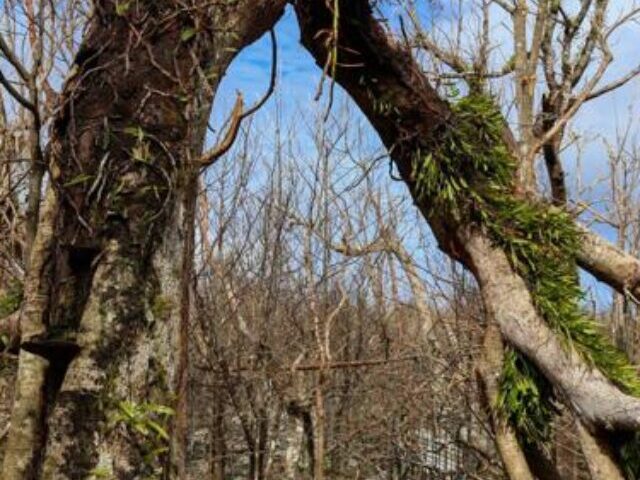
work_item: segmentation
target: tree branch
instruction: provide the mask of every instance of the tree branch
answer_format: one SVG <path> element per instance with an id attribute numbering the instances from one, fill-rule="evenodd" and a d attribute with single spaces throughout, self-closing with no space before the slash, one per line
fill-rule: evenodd
<path id="1" fill-rule="evenodd" d="M 478 280 L 486 307 L 495 319 L 506 340 L 530 359 L 555 387 L 560 396 L 590 428 L 608 430 L 640 430 L 640 399 L 627 395 L 611 382 L 596 368 L 579 355 L 553 332 L 538 313 L 524 280 L 512 270 L 505 253 L 494 246 L 487 234 L 460 220 L 451 212 L 433 210 L 417 193 L 413 167 L 416 151 L 428 152 L 447 126 L 452 113 L 447 103 L 438 97 L 410 53 L 392 41 L 374 18 L 368 0 L 348 0 L 341 3 L 341 49 L 348 58 L 348 52 L 356 52 L 361 66 L 354 68 L 338 68 L 335 77 L 358 104 L 381 137 L 422 214 L 428 221 L 441 248 L 451 257 L 460 261 L 473 272 Z M 296 4 L 304 45 L 314 56 L 318 65 L 323 65 L 328 53 L 324 44 L 318 40 L 317 33 L 327 28 L 334 18 L 323 0 L 307 0 Z M 382 111 L 377 107 L 376 99 L 382 98 L 393 107 Z"/>
<path id="2" fill-rule="evenodd" d="M 10 82 L 0 70 L 0 85 L 4 86 L 7 91 L 17 102 L 30 111 L 35 114 L 37 114 L 37 110 L 36 106 L 22 95 L 18 91 Z"/>
<path id="3" fill-rule="evenodd" d="M 244 112 L 244 104 L 242 94 L 238 92 L 236 101 L 229 120 L 230 125 L 222 141 L 211 149 L 202 155 L 198 162 L 201 167 L 207 167 L 211 165 L 226 153 L 233 145 L 236 139 L 243 120 L 257 112 L 267 101 L 275 90 L 277 74 L 277 41 L 275 33 L 271 28 L 270 33 L 272 48 L 272 65 L 268 90 L 256 104 Z"/>

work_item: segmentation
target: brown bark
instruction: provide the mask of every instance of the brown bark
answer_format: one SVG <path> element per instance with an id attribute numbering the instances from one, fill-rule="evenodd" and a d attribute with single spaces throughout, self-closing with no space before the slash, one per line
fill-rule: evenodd
<path id="1" fill-rule="evenodd" d="M 543 146 L 543 150 L 546 167 L 548 174 L 553 202 L 558 205 L 566 205 L 567 199 L 567 193 L 565 183 L 565 175 L 563 167 L 557 152 L 559 147 L 558 140 L 554 138 L 552 142 Z"/>
<path id="2" fill-rule="evenodd" d="M 339 55 L 335 78 L 355 100 L 373 125 L 388 149 L 403 179 L 409 188 L 417 205 L 429 222 L 442 249 L 452 257 L 462 261 L 477 277 L 488 313 L 494 316 L 506 340 L 531 359 L 555 386 L 559 394 L 589 428 L 632 430 L 640 428 L 640 400 L 623 393 L 595 369 L 563 344 L 538 315 L 524 281 L 511 268 L 504 252 L 493 246 L 486 234 L 472 225 L 458 222 L 452 212 L 433 211 L 429 207 L 429 199 L 417 198 L 411 164 L 417 151 L 429 151 L 451 115 L 448 105 L 440 99 L 408 52 L 389 39 L 385 31 L 374 19 L 368 1 L 339 2 Z M 331 44 L 333 14 L 322 0 L 312 0 L 295 4 L 301 27 L 303 43 L 322 67 L 327 63 Z M 388 108 L 378 108 L 382 102 Z"/>
<path id="3" fill-rule="evenodd" d="M 184 240 L 181 263 L 180 294 L 180 316 L 178 332 L 178 355 L 175 392 L 177 397 L 172 436 L 172 447 L 173 462 L 176 466 L 178 480 L 187 480 L 187 462 L 188 408 L 189 338 L 189 331 L 192 307 L 191 303 L 193 275 L 193 263 L 195 248 L 195 221 L 198 179 L 197 171 L 187 173 L 191 178 L 186 186 L 186 190 L 193 193 L 185 196 L 182 206 L 185 213 L 182 222 L 182 230 L 184 234 Z"/>
<path id="4" fill-rule="evenodd" d="M 8 433 L 7 445 L 3 462 L 2 477 L 11 480 L 35 478 L 36 472 L 34 468 L 38 463 L 44 440 L 44 419 L 46 403 L 46 379 L 50 364 L 50 360 L 25 349 L 31 346 L 30 338 L 43 334 L 44 330 L 41 319 L 46 308 L 47 299 L 50 293 L 49 283 L 54 219 L 58 211 L 57 200 L 53 189 L 48 189 L 37 235 L 33 243 L 32 259 L 25 283 L 23 305 L 20 312 L 20 328 L 22 332 L 22 339 L 28 339 L 20 353 L 13 408 L 11 414 L 11 424 Z"/>
<path id="5" fill-rule="evenodd" d="M 38 116 L 35 114 L 29 129 L 29 146 L 30 162 L 29 185 L 29 191 L 25 216 L 25 236 L 23 256 L 23 264 L 28 268 L 31 252 L 32 245 L 36 236 L 40 210 L 41 200 L 41 192 L 45 171 L 45 167 L 40 144 L 40 136 L 39 132 L 41 127 Z"/>
<path id="6" fill-rule="evenodd" d="M 560 156 L 560 149 L 565 130 L 563 127 L 562 129 L 546 143 L 542 147 L 545 163 L 551 189 L 551 196 L 554 204 L 561 206 L 565 206 L 567 202 L 567 194 L 564 170 Z M 558 119 L 557 112 L 561 110 L 562 98 L 558 95 L 544 96 L 542 100 L 542 127 L 544 131 L 551 130 Z"/>
<path id="7" fill-rule="evenodd" d="M 0 353 L 0 462 L 3 461 L 7 437 L 10 426 L 10 420 L 11 406 L 13 402 L 14 392 L 13 385 L 15 381 L 17 366 L 17 360 L 13 355 L 9 355 L 4 353 Z"/>
<path id="8" fill-rule="evenodd" d="M 324 392 L 323 392 L 325 380 L 325 365 L 317 372 L 315 383 L 316 382 L 314 393 L 314 434 L 313 443 L 314 447 L 313 458 L 313 476 L 314 480 L 324 480 L 325 476 L 325 441 L 326 417 Z"/>
<path id="9" fill-rule="evenodd" d="M 88 478 L 96 469 L 122 480 L 160 471 L 172 478 L 183 459 L 183 453 L 144 458 L 151 446 L 124 420 L 115 420 L 123 400 L 138 405 L 174 405 L 174 393 L 183 391 L 185 379 L 178 370 L 180 352 L 186 350 L 184 332 L 180 338 L 181 319 L 188 317 L 181 287 L 181 273 L 190 263 L 180 255 L 190 232 L 183 230 L 187 200 L 196 193 L 189 181 L 194 151 L 202 142 L 202 118 L 207 119 L 213 92 L 236 52 L 256 39 L 280 17 L 284 2 L 278 0 L 248 1 L 189 10 L 169 0 L 140 2 L 116 9 L 115 1 L 95 1 L 95 10 L 76 60 L 76 72 L 65 85 L 53 123 L 47 161 L 53 187 L 37 233 L 25 293 L 17 393 L 2 478 L 11 480 Z"/>

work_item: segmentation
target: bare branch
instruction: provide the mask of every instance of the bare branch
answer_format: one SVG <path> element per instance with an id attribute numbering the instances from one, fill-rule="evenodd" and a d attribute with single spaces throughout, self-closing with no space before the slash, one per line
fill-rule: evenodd
<path id="1" fill-rule="evenodd" d="M 6 42 L 0 33 L 0 50 L 4 56 L 7 61 L 13 66 L 23 81 L 28 82 L 32 78 L 32 74 L 29 73 L 22 63 L 16 56 L 12 50 Z"/>
<path id="2" fill-rule="evenodd" d="M 268 90 L 256 104 L 247 110 L 243 112 L 244 104 L 242 94 L 238 93 L 235 105 L 229 121 L 230 125 L 221 143 L 204 153 L 198 162 L 201 167 L 207 167 L 213 164 L 231 148 L 237 137 L 242 121 L 256 112 L 265 104 L 275 90 L 277 74 L 277 41 L 275 33 L 271 28 L 270 33 L 272 48 L 272 65 Z"/>
<path id="3" fill-rule="evenodd" d="M 640 74 L 640 64 L 638 66 L 619 79 L 608 84 L 594 91 L 585 98 L 585 102 L 592 100 L 601 96 L 609 93 L 623 86 L 635 78 Z"/>
<path id="4" fill-rule="evenodd" d="M 0 85 L 4 86 L 7 92 L 20 104 L 25 108 L 37 115 L 37 110 L 36 106 L 21 94 L 11 83 L 0 70 Z"/>

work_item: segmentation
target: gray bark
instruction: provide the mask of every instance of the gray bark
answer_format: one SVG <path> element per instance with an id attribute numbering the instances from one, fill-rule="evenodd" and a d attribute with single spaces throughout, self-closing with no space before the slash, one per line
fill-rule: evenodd
<path id="1" fill-rule="evenodd" d="M 635 299 L 640 299 L 640 260 L 622 250 L 598 235 L 591 232 L 582 226 L 583 240 L 578 255 L 578 262 L 580 266 L 601 281 L 609 285 L 623 295 L 630 295 Z"/>

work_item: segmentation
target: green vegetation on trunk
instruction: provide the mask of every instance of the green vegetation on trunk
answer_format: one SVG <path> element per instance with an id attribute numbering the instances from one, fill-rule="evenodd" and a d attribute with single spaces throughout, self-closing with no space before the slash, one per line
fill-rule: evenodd
<path id="1" fill-rule="evenodd" d="M 470 220 L 489 234 L 494 243 L 505 251 L 513 268 L 526 282 L 537 310 L 551 328 L 573 349 L 605 374 L 609 380 L 631 395 L 640 396 L 640 379 L 626 355 L 611 343 L 595 319 L 585 312 L 583 305 L 584 295 L 577 276 L 576 257 L 580 240 L 580 233 L 569 213 L 540 201 L 525 200 L 514 193 L 515 162 L 503 138 L 505 127 L 503 117 L 491 97 L 471 94 L 452 105 L 453 115 L 446 130 L 429 153 L 419 152 L 413 167 L 418 195 L 429 203 L 430 208 L 451 211 L 457 220 Z M 549 438 L 553 395 L 551 387 L 534 365 L 517 352 L 510 350 L 506 356 L 497 408 L 516 429 L 524 442 L 543 442 Z M 630 476 L 635 478 L 639 466 L 630 460 L 632 444 L 628 443 L 622 450 Z"/>

